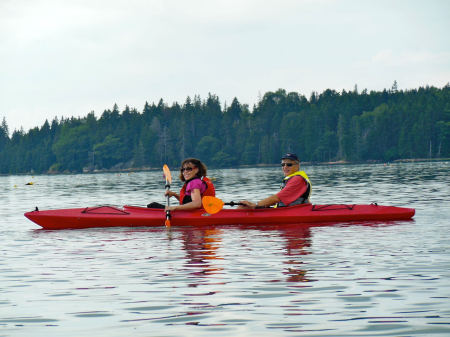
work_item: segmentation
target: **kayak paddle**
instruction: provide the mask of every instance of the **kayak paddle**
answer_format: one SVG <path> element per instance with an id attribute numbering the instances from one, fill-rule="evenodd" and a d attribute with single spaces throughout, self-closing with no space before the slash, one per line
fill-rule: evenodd
<path id="1" fill-rule="evenodd" d="M 166 183 L 165 188 L 167 192 L 170 188 L 170 185 L 172 181 L 171 174 L 170 170 L 166 164 L 163 165 L 163 170 Z M 166 216 L 165 225 L 166 227 L 170 227 L 170 216 L 171 218 L 170 212 L 168 209 L 166 212 Z M 169 208 L 170 204 L 170 197 L 171 196 L 167 195 L 167 205 Z"/>
<path id="2" fill-rule="evenodd" d="M 225 203 L 220 199 L 215 197 L 209 196 L 204 196 L 202 199 L 202 204 L 207 213 L 212 214 L 214 214 L 222 210 L 223 206 L 226 205 L 234 206 L 237 205 L 244 205 L 243 203 L 235 202 L 233 201 Z"/>

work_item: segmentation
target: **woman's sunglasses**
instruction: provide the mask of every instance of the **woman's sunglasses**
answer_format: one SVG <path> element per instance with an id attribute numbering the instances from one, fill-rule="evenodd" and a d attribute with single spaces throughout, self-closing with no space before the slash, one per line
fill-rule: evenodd
<path id="1" fill-rule="evenodd" d="M 193 169 L 193 167 L 184 167 L 186 168 L 181 168 L 181 172 L 187 171 L 188 172 L 192 171 Z"/>
<path id="2" fill-rule="evenodd" d="M 281 163 L 282 168 L 283 167 L 286 166 L 290 167 L 294 165 L 293 163 Z"/>

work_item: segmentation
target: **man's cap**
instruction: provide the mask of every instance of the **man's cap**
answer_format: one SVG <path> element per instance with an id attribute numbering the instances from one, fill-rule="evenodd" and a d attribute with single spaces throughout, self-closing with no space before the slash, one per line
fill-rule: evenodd
<path id="1" fill-rule="evenodd" d="M 283 155 L 281 159 L 283 160 L 284 159 L 289 159 L 295 161 L 299 161 L 298 156 L 294 153 L 285 153 L 287 154 Z"/>

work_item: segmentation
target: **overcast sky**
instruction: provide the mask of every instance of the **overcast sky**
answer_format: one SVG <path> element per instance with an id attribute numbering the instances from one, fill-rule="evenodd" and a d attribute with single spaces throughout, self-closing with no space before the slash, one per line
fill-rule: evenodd
<path id="1" fill-rule="evenodd" d="M 400 90 L 429 85 L 442 87 L 450 81 L 450 1 L 444 0 L 366 0 L 84 0 L 0 0 L 0 121 L 5 117 L 11 132 L 22 127 L 26 131 L 56 117 L 84 116 L 94 110 L 97 117 L 117 103 L 121 110 L 127 105 L 141 111 L 146 101 L 157 103 L 161 97 L 169 105 L 176 101 L 183 104 L 188 96 L 200 95 L 203 100 L 210 93 L 217 95 L 222 103 L 230 104 L 234 97 L 251 108 L 261 94 L 281 88 L 308 96 L 314 91 L 321 92 L 328 88 L 338 91 L 354 89 L 355 83 L 359 89 L 380 90 L 391 87 L 396 79 Z"/>

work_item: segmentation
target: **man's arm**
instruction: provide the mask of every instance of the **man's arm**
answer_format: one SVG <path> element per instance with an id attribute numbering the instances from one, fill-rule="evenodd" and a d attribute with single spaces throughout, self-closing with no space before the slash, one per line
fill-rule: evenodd
<path id="1" fill-rule="evenodd" d="M 251 202 L 246 200 L 240 201 L 243 204 L 249 208 L 269 207 L 270 206 L 277 204 L 280 200 L 276 194 L 275 194 L 261 200 L 256 203 Z"/>

